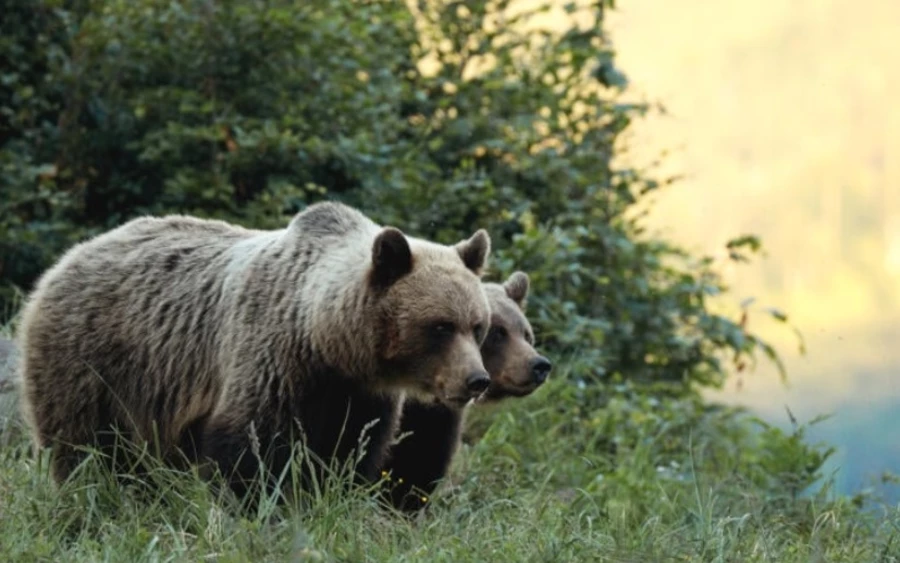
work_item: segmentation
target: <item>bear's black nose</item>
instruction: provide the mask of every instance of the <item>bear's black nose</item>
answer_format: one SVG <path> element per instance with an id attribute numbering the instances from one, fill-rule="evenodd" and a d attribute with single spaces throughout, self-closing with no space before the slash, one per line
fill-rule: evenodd
<path id="1" fill-rule="evenodd" d="M 471 373 L 466 380 L 466 387 L 470 394 L 475 395 L 479 395 L 487 389 L 490 384 L 490 379 L 488 373 L 482 370 Z"/>
<path id="2" fill-rule="evenodd" d="M 538 385 L 542 384 L 547 378 L 552 368 L 551 362 L 546 358 L 542 356 L 539 356 L 531 360 L 531 372 L 533 381 Z"/>

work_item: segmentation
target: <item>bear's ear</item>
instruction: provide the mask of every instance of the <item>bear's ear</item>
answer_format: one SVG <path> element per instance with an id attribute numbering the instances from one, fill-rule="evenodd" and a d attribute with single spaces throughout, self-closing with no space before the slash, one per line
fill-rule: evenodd
<path id="1" fill-rule="evenodd" d="M 511 299 L 518 305 L 520 309 L 524 310 L 526 299 L 528 295 L 530 281 L 527 274 L 520 271 L 516 271 L 503 283 L 503 287 L 507 295 Z"/>
<path id="2" fill-rule="evenodd" d="M 464 241 L 457 243 L 455 247 L 466 267 L 477 275 L 481 276 L 486 266 L 488 255 L 490 251 L 490 238 L 487 232 L 483 229 L 479 229 L 472 237 Z"/>
<path id="3" fill-rule="evenodd" d="M 412 270 L 412 254 L 408 241 L 401 231 L 393 227 L 384 227 L 374 240 L 372 251 L 372 260 L 373 266 L 371 280 L 374 285 L 384 288 L 388 287 L 407 274 Z"/>

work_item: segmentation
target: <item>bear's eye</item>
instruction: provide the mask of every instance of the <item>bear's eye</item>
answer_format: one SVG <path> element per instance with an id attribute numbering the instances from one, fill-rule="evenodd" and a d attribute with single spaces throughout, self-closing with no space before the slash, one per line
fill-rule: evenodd
<path id="1" fill-rule="evenodd" d="M 433 337 L 438 338 L 445 338 L 453 334 L 455 328 L 453 324 L 454 323 L 441 321 L 434 323 L 429 327 L 429 331 Z"/>
<path id="2" fill-rule="evenodd" d="M 474 325 L 473 332 L 476 341 L 482 341 L 484 334 L 484 327 L 481 323 Z"/>
<path id="3" fill-rule="evenodd" d="M 528 344 L 532 346 L 534 346 L 534 337 L 532 333 L 530 332 L 526 332 L 525 335 L 525 339 Z"/>
<path id="4" fill-rule="evenodd" d="M 492 326 L 489 331 L 487 336 L 486 343 L 494 345 L 502 343 L 505 338 L 507 334 L 506 330 L 500 326 Z"/>

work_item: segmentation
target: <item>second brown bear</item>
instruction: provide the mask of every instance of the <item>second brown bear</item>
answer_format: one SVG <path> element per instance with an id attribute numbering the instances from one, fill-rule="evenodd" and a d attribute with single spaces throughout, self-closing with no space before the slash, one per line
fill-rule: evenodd
<path id="1" fill-rule="evenodd" d="M 390 480 L 387 485 L 391 504 L 402 511 L 415 511 L 425 506 L 430 495 L 446 475 L 459 442 L 466 407 L 409 399 L 404 403 L 400 426 L 400 442 L 392 447 L 383 471 L 390 472 Z M 515 272 L 503 284 L 485 283 L 484 287 L 491 310 L 490 328 L 481 349 L 484 364 L 491 377 L 491 384 L 478 402 L 494 402 L 510 397 L 521 397 L 529 395 L 545 381 L 552 368 L 551 362 L 535 350 L 533 330 L 523 311 L 529 288 L 529 278 L 524 272 Z"/>

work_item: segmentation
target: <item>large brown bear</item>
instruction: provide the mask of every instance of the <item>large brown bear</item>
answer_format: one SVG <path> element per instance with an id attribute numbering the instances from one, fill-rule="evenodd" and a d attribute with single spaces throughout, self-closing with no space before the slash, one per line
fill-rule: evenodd
<path id="1" fill-rule="evenodd" d="M 218 221 L 179 216 L 137 219 L 72 248 L 39 281 L 25 307 L 19 334 L 22 354 L 23 410 L 38 446 L 52 447 L 52 474 L 57 481 L 67 478 L 83 457 L 77 446 L 90 445 L 105 451 L 113 445 L 112 428 L 130 440 L 149 441 L 168 462 L 208 460 L 225 475 L 235 493 L 243 497 L 265 461 L 266 486 L 287 466 L 295 443 L 301 439 L 313 456 L 325 461 L 346 461 L 358 445 L 361 431 L 367 429 L 369 442 L 355 469 L 363 478 L 375 478 L 395 430 L 404 393 L 444 404 L 462 405 L 490 384 L 478 350 L 490 321 L 489 307 L 480 278 L 491 244 L 484 230 L 451 247 L 405 236 L 393 227 L 380 227 L 356 210 L 330 201 L 311 206 L 294 217 L 286 229 L 271 231 L 250 230 Z"/>
<path id="2" fill-rule="evenodd" d="M 426 505 L 427 499 L 446 474 L 458 445 L 465 412 L 464 406 L 409 399 L 404 404 L 400 425 L 400 441 L 391 448 L 384 471 L 390 473 L 390 480 L 387 484 L 392 506 L 404 511 L 415 511 Z M 552 368 L 551 362 L 535 351 L 533 332 L 524 310 L 529 287 L 529 278 L 524 272 L 515 272 L 502 284 L 484 283 L 491 311 L 490 329 L 481 349 L 483 361 L 491 377 L 491 383 L 486 392 L 478 399 L 477 403 L 494 402 L 510 397 L 522 397 L 530 394 L 546 380 Z"/>

